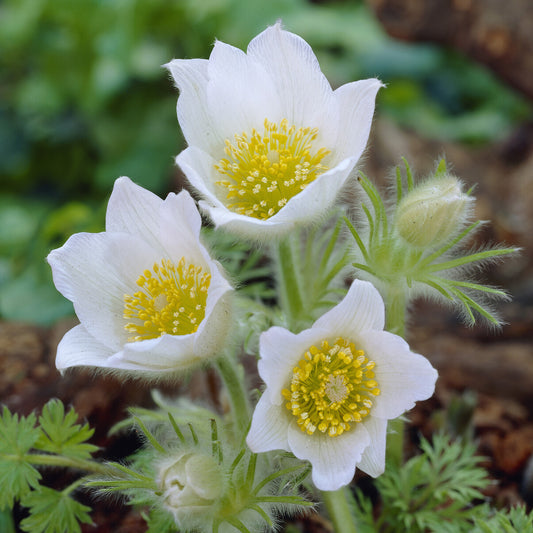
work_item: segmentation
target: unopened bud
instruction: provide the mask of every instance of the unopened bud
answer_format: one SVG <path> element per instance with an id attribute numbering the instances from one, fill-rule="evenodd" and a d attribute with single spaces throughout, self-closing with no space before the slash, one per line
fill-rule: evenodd
<path id="1" fill-rule="evenodd" d="M 223 492 L 223 477 L 219 464 L 210 456 L 197 453 L 185 453 L 180 456 L 169 459 L 162 464 L 159 471 L 158 483 L 163 494 L 164 505 L 175 517 L 179 525 L 183 519 L 193 518 L 196 514 L 205 512 Z"/>
<path id="2" fill-rule="evenodd" d="M 458 230 L 468 218 L 469 206 L 474 199 L 462 191 L 461 182 L 451 174 L 433 178 L 416 187 L 402 198 L 397 207 L 396 216 L 396 226 L 401 237 L 410 244 L 417 247 L 433 247 L 444 243 L 455 236 Z"/>

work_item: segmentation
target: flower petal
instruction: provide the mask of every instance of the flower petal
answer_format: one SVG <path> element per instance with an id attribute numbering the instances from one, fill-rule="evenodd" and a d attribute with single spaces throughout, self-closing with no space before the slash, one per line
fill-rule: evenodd
<path id="1" fill-rule="evenodd" d="M 197 331 L 194 346 L 194 350 L 196 354 L 204 358 L 208 357 L 217 353 L 221 348 L 231 326 L 231 298 L 232 288 L 219 272 L 216 266 L 212 269 L 212 279 L 208 293 L 205 318 L 201 323 Z"/>
<path id="2" fill-rule="evenodd" d="M 383 473 L 385 469 L 386 439 L 387 433 L 387 420 L 382 419 L 371 416 L 362 421 L 370 436 L 370 444 L 364 451 L 361 460 L 356 467 L 373 477 L 377 477 Z"/>
<path id="3" fill-rule="evenodd" d="M 186 369 L 201 362 L 203 358 L 194 353 L 194 334 L 177 336 L 165 334 L 161 337 L 125 344 L 122 351 L 115 354 L 107 361 L 106 367 L 125 370 L 142 371 L 153 373 L 166 373 Z"/>
<path id="4" fill-rule="evenodd" d="M 214 177 L 213 179 L 215 161 L 209 154 L 194 146 L 190 146 L 180 153 L 175 159 L 176 163 L 181 169 L 190 183 L 209 203 L 220 207 L 226 209 L 216 196 L 214 190 Z"/>
<path id="5" fill-rule="evenodd" d="M 416 401 L 424 400 L 432 396 L 438 374 L 426 358 L 421 355 L 411 352 L 408 345 L 401 337 L 385 331 L 366 332 L 362 348 L 370 359 L 376 362 L 375 375 L 381 394 L 375 397 L 371 413 L 374 416 L 385 419 L 392 419 L 397 417 L 414 406 Z"/>
<path id="6" fill-rule="evenodd" d="M 207 152 L 219 149 L 223 143 L 223 139 L 217 132 L 212 124 L 212 117 L 207 106 L 208 60 L 201 59 L 175 60 L 163 66 L 169 70 L 180 92 L 177 104 L 177 114 L 179 123 L 185 139 L 189 145 L 194 145 Z"/>
<path id="7" fill-rule="evenodd" d="M 299 225 L 318 219 L 333 205 L 340 190 L 346 182 L 355 163 L 353 159 L 346 159 L 333 169 L 321 175 L 301 192 L 292 198 L 288 202 L 278 213 L 266 220 L 261 220 L 256 218 L 238 214 L 227 209 L 211 192 L 206 190 L 205 183 L 198 188 L 204 195 L 207 201 L 199 201 L 200 208 L 208 214 L 217 228 L 221 228 L 244 237 L 253 239 L 259 236 L 273 238 L 286 234 Z M 195 187 L 201 175 L 199 168 L 192 168 L 190 156 L 184 159 L 180 153 L 179 164 Z M 193 165 L 200 161 L 196 160 Z M 204 171 L 208 170 L 204 167 Z"/>
<path id="8" fill-rule="evenodd" d="M 235 136 L 244 133 L 250 134 L 254 128 L 259 130 L 263 125 L 265 118 L 272 120 L 280 120 L 280 110 L 273 83 L 262 65 L 248 58 L 243 51 L 230 45 L 217 41 L 209 58 L 208 70 L 209 82 L 207 88 L 207 102 L 212 122 L 217 133 L 224 139 L 233 142 Z M 214 158 L 225 158 L 223 142 L 218 148 L 218 152 L 211 152 Z"/>
<path id="9" fill-rule="evenodd" d="M 58 290 L 67 298 L 73 302 L 76 313 L 84 328 L 98 340 L 108 346 L 114 351 L 118 351 L 126 340 L 128 335 L 125 329 L 124 310 L 124 295 L 134 293 L 138 288 L 136 281 L 143 271 L 161 259 L 156 252 L 142 240 L 132 235 L 121 233 L 106 233 L 97 234 L 79 233 L 71 236 L 61 248 L 52 251 L 47 258 L 52 268 L 54 282 Z"/>
<path id="10" fill-rule="evenodd" d="M 327 129 L 336 130 L 336 117 L 329 116 L 328 112 L 334 103 L 332 90 L 328 81 L 321 71 L 316 57 L 308 43 L 295 34 L 282 30 L 279 23 L 268 28 L 251 41 L 247 51 L 250 58 L 261 64 L 275 84 L 276 97 L 280 102 L 282 118 L 287 118 L 291 124 L 301 126 L 318 127 L 320 131 Z M 331 138 L 331 134 L 325 136 Z M 334 135 L 331 142 L 335 140 Z"/>
<path id="11" fill-rule="evenodd" d="M 317 434 L 309 435 L 301 430 L 296 423 L 292 422 L 289 427 L 288 436 L 288 442 L 291 450 L 297 458 L 310 461 L 312 468 L 312 475 L 313 483 L 321 490 L 332 491 L 350 483 L 355 473 L 356 464 L 360 462 L 363 452 L 370 442 L 370 436 L 364 425 L 359 424 L 350 431 L 336 437 L 331 437 L 326 434 Z"/>
<path id="12" fill-rule="evenodd" d="M 384 303 L 377 289 L 369 282 L 359 280 L 355 280 L 350 287 L 348 292 L 342 301 L 321 317 L 313 324 L 313 328 L 315 327 L 329 330 L 329 332 L 350 337 L 350 333 L 356 336 L 368 330 L 383 330 L 385 319 Z"/>
<path id="13" fill-rule="evenodd" d="M 210 260 L 209 255 L 199 240 L 201 225 L 201 217 L 191 196 L 187 191 L 183 190 L 178 194 L 170 193 L 162 204 L 160 212 L 160 230 L 158 234 L 158 241 L 164 249 L 167 257 L 177 264 L 184 256 L 187 261 L 208 270 Z M 176 238 L 175 231 L 179 231 L 179 239 Z"/>
<path id="14" fill-rule="evenodd" d="M 150 242 L 156 241 L 159 230 L 159 211 L 162 201 L 159 197 L 136 184 L 126 177 L 116 179 L 106 212 L 106 231 L 126 233 L 137 235 Z"/>
<path id="15" fill-rule="evenodd" d="M 261 397 L 254 411 L 250 430 L 246 439 L 247 444 L 254 453 L 257 453 L 281 449 L 289 452 L 289 447 L 287 437 L 287 431 L 289 423 L 288 417 L 283 412 L 281 407 L 277 405 L 273 405 L 269 400 L 269 396 L 265 392 Z"/>
<path id="16" fill-rule="evenodd" d="M 108 358 L 113 355 L 113 351 L 89 334 L 85 328 L 81 325 L 77 325 L 66 333 L 58 345 L 56 359 L 56 367 L 61 371 L 74 366 L 82 366 L 99 367 L 106 366 Z"/>
<path id="17" fill-rule="evenodd" d="M 367 143 L 375 107 L 375 101 L 377 92 L 383 85 L 378 79 L 367 79 L 346 84 L 335 90 L 334 94 L 340 110 L 337 137 L 335 145 L 336 153 L 340 159 L 347 157 L 354 157 L 357 161 L 363 152 Z"/>
<path id="18" fill-rule="evenodd" d="M 317 329 L 307 329 L 296 335 L 283 328 L 275 326 L 261 334 L 259 342 L 261 358 L 258 364 L 259 375 L 267 385 L 267 389 L 265 393 L 269 395 L 270 400 L 273 404 L 280 405 L 285 402 L 281 392 L 291 380 L 294 367 L 312 345 L 318 341 L 322 340 L 328 333 Z"/>

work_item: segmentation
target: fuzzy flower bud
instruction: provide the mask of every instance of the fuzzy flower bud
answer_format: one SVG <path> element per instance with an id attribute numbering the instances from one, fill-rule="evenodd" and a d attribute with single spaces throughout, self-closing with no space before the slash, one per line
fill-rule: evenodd
<path id="1" fill-rule="evenodd" d="M 474 199 L 462 191 L 462 184 L 457 178 L 451 175 L 437 176 L 421 184 L 404 196 L 398 205 L 396 213 L 396 226 L 401 237 L 410 244 L 416 247 L 434 247 L 442 244 L 455 236 L 458 229 L 462 227 L 468 218 L 469 206 Z"/>
<path id="2" fill-rule="evenodd" d="M 174 457 L 169 459 L 162 464 L 159 471 L 158 483 L 163 493 L 164 506 L 173 514 L 179 525 L 183 518 L 190 520 L 195 515 L 203 513 L 222 494 L 224 489 L 223 476 L 219 465 L 212 457 L 198 453 L 185 453 L 178 457 Z"/>

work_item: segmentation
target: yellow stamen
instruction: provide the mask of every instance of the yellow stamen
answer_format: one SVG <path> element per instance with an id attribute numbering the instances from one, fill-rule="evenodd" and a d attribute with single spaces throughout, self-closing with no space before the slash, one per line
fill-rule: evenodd
<path id="1" fill-rule="evenodd" d="M 203 272 L 201 267 L 187 264 L 182 257 L 177 266 L 171 261 L 164 259 L 158 264 L 154 264 L 152 270 L 145 270 L 136 282 L 140 289 L 132 295 L 124 295 L 124 318 L 129 321 L 124 328 L 133 335 L 128 338 L 128 342 L 133 342 L 160 337 L 164 334 L 183 335 L 194 333 L 198 328 L 205 315 L 206 300 L 211 277 L 209 273 Z"/>
<path id="2" fill-rule="evenodd" d="M 221 195 L 228 208 L 236 213 L 261 219 L 268 219 L 279 211 L 291 198 L 299 193 L 329 168 L 321 164 L 322 159 L 331 152 L 323 148 L 313 150 L 313 144 L 318 134 L 318 128 L 298 128 L 294 125 L 289 126 L 288 119 L 283 119 L 279 124 L 264 120 L 264 130 L 262 134 L 253 129 L 250 138 L 246 132 L 235 136 L 234 144 L 226 140 L 225 152 L 228 157 L 221 160 L 214 168 L 228 178 L 215 183 L 221 190 Z"/>
<path id="3" fill-rule="evenodd" d="M 373 405 L 373 398 L 380 394 L 373 370 L 376 364 L 367 358 L 362 350 L 356 350 L 354 344 L 342 338 L 337 338 L 332 346 L 324 339 L 320 348 L 312 345 L 294 368 L 290 388 L 281 390 L 283 397 L 287 400 L 286 407 L 296 418 L 298 424 L 303 431 L 311 435 L 317 430 L 332 437 L 338 436 L 351 428 L 351 423 L 358 423 L 369 414 Z"/>

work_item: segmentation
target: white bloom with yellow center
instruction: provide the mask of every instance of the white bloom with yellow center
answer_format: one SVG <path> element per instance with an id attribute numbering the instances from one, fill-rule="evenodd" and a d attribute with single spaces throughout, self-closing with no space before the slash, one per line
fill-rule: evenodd
<path id="1" fill-rule="evenodd" d="M 167 65 L 180 91 L 177 106 L 178 118 L 188 146 L 176 159 L 192 185 L 203 195 L 204 201 L 199 204 L 210 216 L 216 225 L 245 236 L 255 238 L 286 233 L 298 224 L 315 219 L 331 207 L 366 146 L 374 110 L 376 93 L 382 84 L 375 78 L 346 84 L 334 91 L 321 71 L 317 60 L 310 46 L 298 36 L 283 30 L 279 23 L 264 31 L 250 42 L 246 53 L 217 40 L 209 59 L 174 60 Z"/>
<path id="2" fill-rule="evenodd" d="M 357 467 L 375 477 L 384 471 L 387 421 L 395 418 L 414 406 L 416 401 L 427 399 L 433 394 L 437 373 L 426 358 L 413 352 L 402 338 L 384 330 L 384 304 L 378 292 L 370 282 L 355 281 L 342 301 L 316 321 L 311 328 L 296 335 L 281 327 L 273 327 L 260 336 L 259 374 L 267 386 L 256 407 L 247 441 L 251 450 L 257 453 L 280 449 L 291 451 L 297 458 L 311 462 L 313 483 L 321 490 L 335 490 L 351 482 Z"/>
<path id="3" fill-rule="evenodd" d="M 214 354 L 224 339 L 229 326 L 231 287 L 199 240 L 201 217 L 189 192 L 171 193 L 163 200 L 124 177 L 116 181 L 106 212 L 106 231 L 101 233 L 79 233 L 71 236 L 62 247 L 51 252 L 48 257 L 57 289 L 72 302 L 81 324 L 68 331 L 58 346 L 56 364 L 59 370 L 74 366 L 87 366 L 147 372 L 157 375 L 183 369 Z"/>

